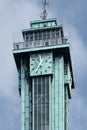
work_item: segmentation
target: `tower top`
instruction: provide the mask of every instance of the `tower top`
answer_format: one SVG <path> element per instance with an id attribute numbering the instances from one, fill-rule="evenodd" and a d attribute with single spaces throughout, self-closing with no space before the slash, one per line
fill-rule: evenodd
<path id="1" fill-rule="evenodd" d="M 46 7 L 48 4 L 47 0 L 43 0 L 42 2 L 43 6 L 43 11 L 40 16 L 41 18 L 41 19 L 45 20 L 47 17 L 47 11 Z"/>

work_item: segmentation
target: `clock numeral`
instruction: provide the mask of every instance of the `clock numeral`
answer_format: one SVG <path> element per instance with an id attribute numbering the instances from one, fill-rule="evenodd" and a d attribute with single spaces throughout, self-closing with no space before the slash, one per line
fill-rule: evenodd
<path id="1" fill-rule="evenodd" d="M 31 69 L 34 70 L 34 68 Z"/>
<path id="2" fill-rule="evenodd" d="M 49 55 L 48 59 L 52 58 L 50 57 Z"/>
<path id="3" fill-rule="evenodd" d="M 47 62 L 47 60 L 44 61 Z"/>
<path id="4" fill-rule="evenodd" d="M 53 63 L 51 61 L 48 63 Z"/>
<path id="5" fill-rule="evenodd" d="M 32 63 L 31 66 L 33 65 Z"/>
<path id="6" fill-rule="evenodd" d="M 51 68 L 49 65 L 48 68 Z"/>
<path id="7" fill-rule="evenodd" d="M 47 72 L 47 70 L 44 71 Z"/>
<path id="8" fill-rule="evenodd" d="M 34 61 L 36 60 L 32 58 L 32 61 Z"/>

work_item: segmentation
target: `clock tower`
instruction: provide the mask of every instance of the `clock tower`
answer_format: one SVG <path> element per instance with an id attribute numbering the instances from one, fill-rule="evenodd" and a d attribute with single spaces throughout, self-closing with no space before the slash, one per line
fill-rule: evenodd
<path id="1" fill-rule="evenodd" d="M 30 27 L 31 28 L 22 30 L 23 37 L 24 41 L 19 43 L 14 43 L 14 46 L 13 53 L 17 68 L 18 72 L 18 79 L 19 83 L 18 87 L 21 100 L 21 130 L 68 130 L 69 128 L 69 117 L 68 119 L 69 112 L 68 105 L 71 98 L 71 91 L 74 87 L 74 81 L 73 74 L 71 57 L 70 52 L 70 44 L 66 38 L 64 36 L 63 28 L 61 25 L 57 24 L 57 20 L 53 18 L 54 19 L 45 19 L 38 21 L 31 21 L 30 23 Z"/>

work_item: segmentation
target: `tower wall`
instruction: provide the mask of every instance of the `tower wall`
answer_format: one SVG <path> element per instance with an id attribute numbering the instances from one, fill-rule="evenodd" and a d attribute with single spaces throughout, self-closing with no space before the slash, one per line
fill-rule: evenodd
<path id="1" fill-rule="evenodd" d="M 32 130 L 32 103 L 31 105 L 32 99 L 32 91 L 30 81 L 28 75 L 28 70 L 29 72 L 26 59 L 25 60 L 24 58 L 20 60 L 20 66 L 19 70 L 21 70 L 17 72 L 19 72 L 19 78 L 20 76 L 19 80 L 19 84 L 21 84 L 19 88 L 20 92 L 19 90 L 21 97 L 21 126 L 22 124 L 21 129 L 24 130 Z"/>
<path id="2" fill-rule="evenodd" d="M 52 130 L 62 130 L 60 129 L 64 130 L 64 60 L 63 56 L 57 56 L 56 58 L 55 56 L 54 63 L 54 72 L 53 77 L 52 92 Z"/>
<path id="3" fill-rule="evenodd" d="M 68 108 L 69 100 L 71 97 L 71 89 L 74 88 L 74 83 L 72 66 L 70 52 L 70 44 L 65 42 L 68 40 L 64 38 L 63 30 L 62 26 L 57 26 L 57 23 L 55 19 L 51 20 L 47 20 L 41 21 L 31 22 L 31 29 L 25 30 L 24 29 L 23 34 L 24 42 L 20 43 L 14 43 L 14 48 L 13 52 L 17 67 L 18 71 L 18 75 L 19 83 L 18 87 L 21 98 L 21 130 L 68 130 L 69 128 L 69 110 Z"/>

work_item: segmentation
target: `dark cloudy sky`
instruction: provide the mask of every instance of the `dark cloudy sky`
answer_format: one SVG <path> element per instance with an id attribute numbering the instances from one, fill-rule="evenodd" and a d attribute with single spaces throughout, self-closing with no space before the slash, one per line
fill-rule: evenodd
<path id="1" fill-rule="evenodd" d="M 17 87 L 18 87 L 17 76 L 17 72 L 15 64 L 12 53 L 13 46 L 13 42 L 19 39 L 19 34 L 21 33 L 21 29 L 28 28 L 29 28 L 29 21 L 33 20 L 37 20 L 40 19 L 39 16 L 42 10 L 41 0 L 0 0 L 0 130 L 20 130 L 20 119 L 21 121 L 20 112 L 21 114 L 20 100 Z M 87 130 L 87 31 L 87 1 L 85 0 L 50 0 L 49 3 L 48 10 L 49 14 L 48 17 L 51 18 L 57 18 L 58 24 L 63 24 L 64 26 L 65 36 L 69 36 L 71 43 L 71 50 L 72 54 L 73 66 L 75 78 L 75 87 L 76 89 L 72 91 L 72 98 L 70 101 L 70 130 L 83 130 L 81 129 Z"/>

